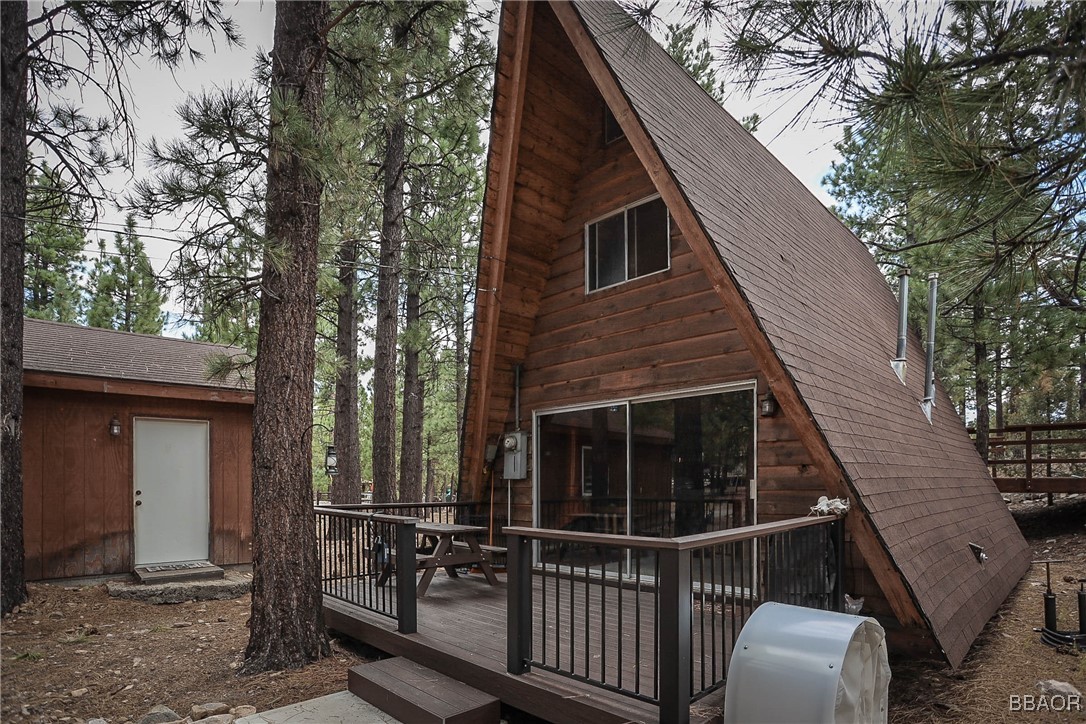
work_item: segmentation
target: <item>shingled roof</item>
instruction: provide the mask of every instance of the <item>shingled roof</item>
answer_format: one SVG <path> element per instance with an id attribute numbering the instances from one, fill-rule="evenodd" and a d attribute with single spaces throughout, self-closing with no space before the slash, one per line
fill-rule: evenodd
<path id="1" fill-rule="evenodd" d="M 903 386 L 888 363 L 895 353 L 897 301 L 867 248 L 771 154 L 705 92 L 670 56 L 612 2 L 573 2 L 576 14 L 635 118 L 619 120 L 637 123 L 644 130 L 726 272 L 738 290 L 840 468 L 859 512 L 867 517 L 948 660 L 957 666 L 985 623 L 1023 575 L 1030 552 L 945 392 L 940 388 L 930 424 L 919 405 L 924 395 L 922 375 L 914 369 Z M 910 335 L 907 358 L 924 359 L 918 336 Z M 980 565 L 968 546 L 971 542 L 983 546 L 989 560 Z"/>
<path id="2" fill-rule="evenodd" d="M 234 347 L 145 334 L 138 334 L 25 318 L 24 323 L 24 370 L 68 375 L 236 390 L 251 390 L 251 383 L 234 372 L 223 379 L 209 377 L 209 360 L 216 355 L 246 355 L 245 350 Z"/>
<path id="3" fill-rule="evenodd" d="M 550 5 L 509 3 L 503 10 L 480 269 L 476 315 L 462 461 L 462 485 L 478 486 L 487 436 L 503 419 L 514 390 L 508 368 L 526 351 L 539 294 L 525 280 L 537 280 L 546 264 L 521 247 L 513 248 L 510 216 L 518 186 L 518 147 L 534 161 L 536 174 L 549 156 L 531 137 L 519 142 L 521 119 L 540 111 L 523 101 L 533 33 L 554 32 L 554 19 L 621 128 L 753 356 L 830 493 L 848 496 L 854 505 L 848 521 L 852 537 L 903 627 L 927 629 L 951 665 L 959 664 L 979 632 L 1027 569 L 1030 553 L 944 389 L 939 386 L 930 423 L 923 411 L 922 347 L 915 333 L 908 338 L 907 358 L 915 363 L 902 385 L 889 363 L 896 353 L 897 301 L 873 258 L 861 242 L 614 2 L 552 0 Z M 968 544 L 981 545 L 989 558 L 980 563 Z M 506 264 L 514 278 L 506 291 Z"/>

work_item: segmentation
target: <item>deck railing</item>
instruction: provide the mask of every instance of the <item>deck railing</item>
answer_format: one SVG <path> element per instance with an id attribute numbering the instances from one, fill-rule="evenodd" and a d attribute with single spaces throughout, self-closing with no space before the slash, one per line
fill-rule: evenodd
<path id="1" fill-rule="evenodd" d="M 657 537 L 673 537 L 687 532 L 736 528 L 749 524 L 753 511 L 752 500 L 745 490 L 742 494 L 727 494 L 709 495 L 695 499 L 638 497 L 629 502 L 625 497 L 592 496 L 541 501 L 539 518 L 540 528 L 604 534 L 627 533 Z"/>
<path id="2" fill-rule="evenodd" d="M 518 675 L 535 667 L 659 705 L 661 722 L 687 722 L 691 703 L 723 685 L 738 633 L 758 605 L 769 600 L 834 611 L 842 609 L 843 525 L 838 517 L 796 519 L 676 538 L 612 535 L 518 527 L 506 528 L 509 551 L 508 590 L 508 671 Z"/>
<path id="3" fill-rule="evenodd" d="M 988 464 L 997 487 L 1003 492 L 1038 492 L 1045 493 L 1086 491 L 1086 421 L 1045 424 L 1016 425 L 990 429 Z"/>
<path id="4" fill-rule="evenodd" d="M 417 604 L 415 566 L 390 566 L 391 558 L 398 551 L 407 551 L 414 561 L 418 518 L 319 506 L 314 508 L 320 566 L 321 588 L 324 595 L 342 600 L 396 620 L 398 630 L 403 633 L 414 633 L 417 629 Z M 394 577 L 388 575 L 394 568 Z"/>
<path id="5" fill-rule="evenodd" d="M 343 504 L 330 506 L 339 510 L 413 517 L 421 521 L 480 526 L 488 529 L 488 534 L 480 538 L 481 543 L 498 546 L 504 546 L 504 535 L 502 531 L 506 523 L 506 509 L 492 510 L 489 505 L 467 501 L 434 501 L 428 502 Z M 492 563 L 498 566 L 505 566 L 502 554 L 493 554 Z"/>

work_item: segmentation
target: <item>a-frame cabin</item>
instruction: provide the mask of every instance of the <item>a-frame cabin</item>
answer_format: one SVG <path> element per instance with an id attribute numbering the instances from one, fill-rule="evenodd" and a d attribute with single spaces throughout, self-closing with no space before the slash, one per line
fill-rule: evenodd
<path id="1" fill-rule="evenodd" d="M 508 2 L 503 6 L 460 482 L 461 499 L 489 501 L 517 525 L 671 536 L 804 515 L 820 495 L 848 498 L 849 594 L 865 597 L 865 609 L 890 627 L 893 641 L 917 644 L 956 665 L 1028 566 L 1029 551 L 947 395 L 938 387 L 930 423 L 920 404 L 924 396 L 921 341 L 911 333 L 906 356 L 913 364 L 902 384 L 889 363 L 896 351 L 897 301 L 869 252 L 813 195 L 612 2 Z M 514 428 L 531 433 L 526 477 L 505 482 L 499 441 Z M 760 413 L 768 395 L 780 406 L 776 415 Z M 712 509 L 712 500 L 726 501 L 728 514 Z"/>

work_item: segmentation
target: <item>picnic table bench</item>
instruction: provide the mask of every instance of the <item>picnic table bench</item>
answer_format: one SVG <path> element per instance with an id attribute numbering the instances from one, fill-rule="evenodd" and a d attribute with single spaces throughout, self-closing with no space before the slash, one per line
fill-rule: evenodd
<path id="1" fill-rule="evenodd" d="M 457 568 L 478 565 L 490 585 L 496 585 L 498 581 L 491 566 L 491 553 L 504 552 L 502 548 L 480 544 L 476 536 L 488 532 L 485 527 L 442 523 L 419 522 L 416 526 L 416 531 L 428 543 L 415 552 L 415 570 L 423 570 L 423 575 L 418 585 L 417 596 L 424 596 L 437 570 L 442 567 L 451 578 L 459 578 Z M 378 580 L 377 585 L 384 585 L 391 576 L 398 559 L 398 551 L 391 551 Z"/>

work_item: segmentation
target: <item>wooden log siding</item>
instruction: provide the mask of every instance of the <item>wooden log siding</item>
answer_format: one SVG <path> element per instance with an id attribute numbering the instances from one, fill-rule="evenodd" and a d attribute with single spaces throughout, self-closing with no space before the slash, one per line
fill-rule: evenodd
<path id="1" fill-rule="evenodd" d="M 252 511 L 251 492 L 251 405 L 66 391 L 27 387 L 24 426 L 24 534 L 28 580 L 122 573 L 133 568 L 133 456 L 132 439 L 133 417 L 209 420 L 210 424 L 210 558 L 217 565 L 251 562 Z M 107 423 L 116 414 L 123 428 L 120 438 L 110 438 Z"/>

